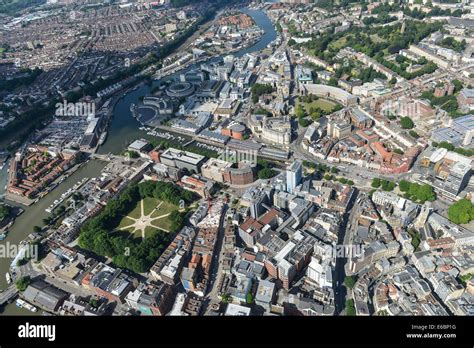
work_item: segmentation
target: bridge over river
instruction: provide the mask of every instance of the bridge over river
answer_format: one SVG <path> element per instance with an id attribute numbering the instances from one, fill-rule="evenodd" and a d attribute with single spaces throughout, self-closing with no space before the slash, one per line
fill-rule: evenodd
<path id="1" fill-rule="evenodd" d="M 15 285 L 10 285 L 9 287 L 0 293 L 0 306 L 1 306 L 9 302 L 18 295 L 18 290 Z"/>

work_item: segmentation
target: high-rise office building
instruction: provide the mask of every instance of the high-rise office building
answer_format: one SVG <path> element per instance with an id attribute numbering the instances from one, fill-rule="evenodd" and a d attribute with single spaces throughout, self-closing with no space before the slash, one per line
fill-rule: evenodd
<path id="1" fill-rule="evenodd" d="M 299 161 L 294 161 L 289 167 L 286 172 L 286 176 L 287 182 L 286 184 L 287 188 L 287 192 L 292 193 L 295 187 L 300 184 L 302 176 L 302 163 Z"/>

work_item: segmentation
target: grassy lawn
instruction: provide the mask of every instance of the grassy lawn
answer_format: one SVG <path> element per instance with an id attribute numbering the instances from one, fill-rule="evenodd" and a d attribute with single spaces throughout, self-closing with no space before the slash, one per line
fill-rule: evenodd
<path id="1" fill-rule="evenodd" d="M 171 223 L 167 217 L 163 217 L 165 218 L 154 220 L 151 225 L 162 230 L 166 231 L 170 231 L 171 227 Z"/>
<path id="2" fill-rule="evenodd" d="M 376 34 L 371 34 L 373 35 L 370 35 L 371 40 L 375 43 L 380 43 L 385 41 Z"/>
<path id="3" fill-rule="evenodd" d="M 330 47 L 338 50 L 345 46 L 347 41 L 345 37 L 341 37 L 341 38 L 337 40 L 330 43 L 329 45 Z"/>
<path id="4" fill-rule="evenodd" d="M 145 215 L 149 215 L 160 203 L 161 201 L 157 199 L 149 197 L 147 197 L 143 200 L 144 206 L 144 213 Z"/>
<path id="5" fill-rule="evenodd" d="M 262 52 L 264 54 L 268 55 L 268 56 L 272 55 L 273 51 L 269 48 L 265 48 Z"/>
<path id="6" fill-rule="evenodd" d="M 137 219 L 141 217 L 141 202 L 138 202 L 134 209 L 126 215 L 131 217 Z"/>
<path id="7" fill-rule="evenodd" d="M 145 238 L 149 238 L 153 236 L 154 235 L 159 232 L 157 229 L 151 226 L 150 226 L 145 229 Z"/>
<path id="8" fill-rule="evenodd" d="M 151 214 L 150 218 L 157 218 L 147 223 L 145 230 L 145 239 L 157 233 L 158 229 L 165 231 L 171 231 L 171 223 L 166 215 L 167 215 L 176 210 L 179 210 L 177 206 L 151 197 L 147 197 L 142 201 L 138 202 L 136 206 L 125 216 L 121 220 L 119 225 L 116 230 L 119 231 L 128 232 L 131 238 L 143 238 L 142 230 L 133 226 L 129 226 L 137 223 L 142 217 L 141 206 L 143 201 L 143 211 L 144 215 L 143 218 Z M 155 210 L 158 206 L 160 207 L 156 210 Z"/>
<path id="9" fill-rule="evenodd" d="M 142 231 L 140 230 L 136 230 L 131 232 L 130 233 L 130 238 L 135 239 L 142 239 L 143 235 L 142 237 Z"/>
<path id="10" fill-rule="evenodd" d="M 172 204 L 166 202 L 162 202 L 162 203 L 158 209 L 150 216 L 154 218 L 156 218 L 157 217 L 171 213 L 173 211 L 178 209 L 178 207 Z"/>
<path id="11" fill-rule="evenodd" d="M 127 217 L 124 217 L 121 221 L 117 229 L 123 230 L 125 228 L 123 227 L 129 226 L 135 222 L 131 219 Z"/>
<path id="12" fill-rule="evenodd" d="M 149 238 L 150 237 L 157 233 L 157 229 L 151 226 L 149 226 L 145 228 L 145 238 Z M 143 235 L 142 230 L 137 230 L 133 231 L 129 231 L 130 233 L 130 238 L 137 239 L 143 239 Z"/>
<path id="13" fill-rule="evenodd" d="M 333 102 L 328 100 L 323 99 L 319 99 L 310 103 L 302 103 L 302 104 L 305 109 L 307 113 L 309 113 L 311 108 L 319 108 L 327 112 L 331 112 L 337 104 Z"/>

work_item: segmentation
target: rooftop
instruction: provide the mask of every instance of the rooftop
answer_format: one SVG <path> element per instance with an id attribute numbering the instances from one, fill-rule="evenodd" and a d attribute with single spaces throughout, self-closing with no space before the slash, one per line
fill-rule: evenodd
<path id="1" fill-rule="evenodd" d="M 173 148 L 168 148 L 161 156 L 162 158 L 166 158 L 174 160 L 178 160 L 189 163 L 197 165 L 198 164 L 204 159 L 205 159 L 205 156 L 200 155 L 190 152 L 180 150 Z"/>

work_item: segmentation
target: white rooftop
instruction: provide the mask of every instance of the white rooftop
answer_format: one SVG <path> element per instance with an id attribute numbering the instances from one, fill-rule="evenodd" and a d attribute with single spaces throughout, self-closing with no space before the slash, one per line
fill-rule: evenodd
<path id="1" fill-rule="evenodd" d="M 228 304 L 225 314 L 227 316 L 249 316 L 250 314 L 251 309 L 250 308 L 235 304 L 231 304 Z"/>

